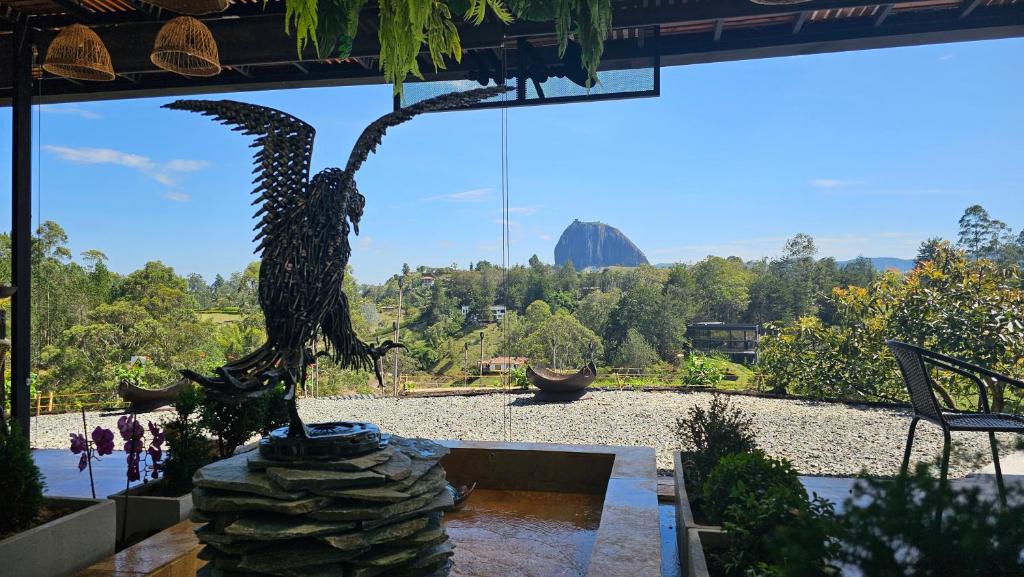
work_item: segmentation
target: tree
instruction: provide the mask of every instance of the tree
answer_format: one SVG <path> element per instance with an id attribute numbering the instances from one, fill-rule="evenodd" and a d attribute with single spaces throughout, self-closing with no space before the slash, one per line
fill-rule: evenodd
<path id="1" fill-rule="evenodd" d="M 950 242 L 939 237 L 930 237 L 920 244 L 915 260 L 915 267 L 920 265 L 926 262 L 934 260 L 937 254 L 945 247 L 950 246 Z"/>
<path id="2" fill-rule="evenodd" d="M 604 351 L 600 338 L 563 309 L 545 319 L 530 332 L 524 344 L 530 359 L 543 360 L 556 368 L 578 367 L 594 358 L 603 355 Z"/>
<path id="3" fill-rule="evenodd" d="M 573 314 L 581 323 L 596 334 L 604 334 L 610 316 L 621 298 L 623 292 L 619 289 L 615 288 L 609 291 L 594 290 L 586 295 L 580 302 Z"/>
<path id="4" fill-rule="evenodd" d="M 743 262 L 736 258 L 724 258 L 710 256 L 692 267 L 692 272 L 699 309 L 697 315 L 700 320 L 711 321 L 736 322 L 747 308 L 750 300 L 749 289 L 752 277 Z"/>
<path id="5" fill-rule="evenodd" d="M 664 359 L 673 358 L 681 349 L 685 328 L 678 319 L 668 314 L 666 304 L 659 285 L 647 283 L 637 283 L 623 294 L 617 306 L 610 315 L 605 335 L 605 341 L 614 351 L 623 343 L 630 328 L 636 329 L 648 342 L 652 344 Z"/>
<path id="6" fill-rule="evenodd" d="M 630 328 L 627 332 L 626 337 L 617 349 L 613 363 L 618 367 L 622 367 L 646 369 L 658 361 L 658 354 L 642 335 L 635 328 Z"/>
<path id="7" fill-rule="evenodd" d="M 798 259 L 813 258 L 817 253 L 817 249 L 812 237 L 803 233 L 799 233 L 786 241 L 783 254 L 783 259 Z"/>
<path id="8" fill-rule="evenodd" d="M 411 270 L 408 264 L 409 263 L 403 263 L 402 268 L 402 275 L 403 277 L 408 276 L 411 272 Z"/>
<path id="9" fill-rule="evenodd" d="M 525 314 L 527 322 L 532 327 L 538 327 L 544 322 L 552 316 L 551 308 L 545 301 L 537 300 L 531 303 L 527 308 Z"/>
<path id="10" fill-rule="evenodd" d="M 966 251 L 971 258 L 985 258 L 996 261 L 1004 260 L 1003 250 L 1007 247 L 1012 248 L 1015 244 L 1010 227 L 1005 223 L 999 220 L 990 218 L 989 213 L 980 205 L 975 204 L 967 208 L 959 221 L 960 228 L 958 246 Z M 1007 255 L 1012 259 L 1015 255 Z"/>

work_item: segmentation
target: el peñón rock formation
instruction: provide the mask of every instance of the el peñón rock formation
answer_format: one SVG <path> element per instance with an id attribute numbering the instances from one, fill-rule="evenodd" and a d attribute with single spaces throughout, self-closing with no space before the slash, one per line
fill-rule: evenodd
<path id="1" fill-rule="evenodd" d="M 555 265 L 560 266 L 571 260 L 575 268 L 582 269 L 593 267 L 600 268 L 610 266 L 626 266 L 630 267 L 648 264 L 648 260 L 640 249 L 619 230 L 602 222 L 583 222 L 575 220 L 564 231 L 554 249 Z"/>

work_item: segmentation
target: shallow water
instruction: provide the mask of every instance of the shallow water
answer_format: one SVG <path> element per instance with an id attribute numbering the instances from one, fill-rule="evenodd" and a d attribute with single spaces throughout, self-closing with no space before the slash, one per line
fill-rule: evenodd
<path id="1" fill-rule="evenodd" d="M 444 518 L 448 534 L 456 547 L 452 575 L 458 577 L 583 577 L 586 573 L 591 552 L 600 522 L 603 499 L 602 495 L 529 491 L 513 491 L 476 489 L 460 511 L 446 514 Z"/>

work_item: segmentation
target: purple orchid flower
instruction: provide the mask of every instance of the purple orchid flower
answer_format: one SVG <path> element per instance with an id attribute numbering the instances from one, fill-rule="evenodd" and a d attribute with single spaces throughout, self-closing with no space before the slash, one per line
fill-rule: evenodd
<path id="1" fill-rule="evenodd" d="M 93 431 L 91 435 L 94 444 L 98 455 L 111 455 L 114 449 L 114 436 L 111 430 L 97 426 Z"/>
<path id="2" fill-rule="evenodd" d="M 70 449 L 73 454 L 79 454 L 88 449 L 87 441 L 83 435 L 75 433 L 70 433 Z"/>

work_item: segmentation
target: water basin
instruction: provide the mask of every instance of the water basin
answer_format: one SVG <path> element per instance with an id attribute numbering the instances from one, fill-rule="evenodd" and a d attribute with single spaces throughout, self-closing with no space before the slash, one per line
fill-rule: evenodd
<path id="1" fill-rule="evenodd" d="M 455 545 L 455 567 L 451 575 L 459 577 L 585 577 L 600 524 L 603 495 L 540 491 L 477 489 L 460 510 L 446 515 L 445 524 L 450 537 Z"/>

